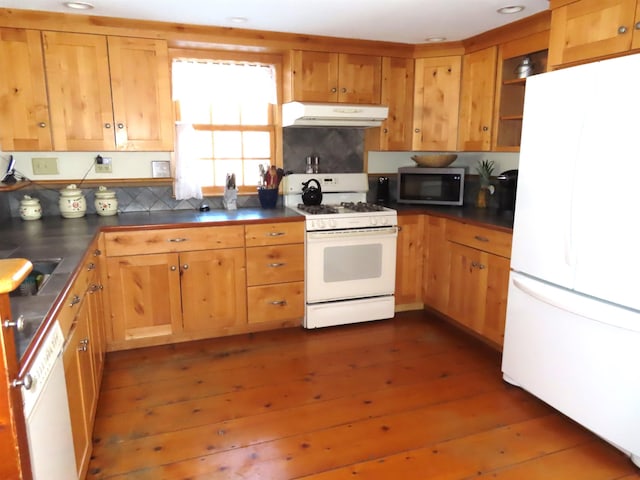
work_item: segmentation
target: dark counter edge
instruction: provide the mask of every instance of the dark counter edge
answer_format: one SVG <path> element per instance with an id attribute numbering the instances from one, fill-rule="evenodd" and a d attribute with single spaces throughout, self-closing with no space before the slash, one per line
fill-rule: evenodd
<path id="1" fill-rule="evenodd" d="M 100 233 L 106 232 L 189 227 L 198 226 L 217 226 L 237 224 L 253 224 L 266 223 L 276 220 L 280 222 L 304 221 L 304 216 L 288 208 L 265 209 L 255 208 L 241 208 L 237 210 L 213 210 L 208 212 L 188 211 L 164 211 L 123 213 L 105 218 L 94 214 L 76 219 L 67 219 L 56 217 L 47 217 L 34 221 L 24 221 L 18 218 L 11 218 L 0 225 L 1 231 L 9 233 L 20 246 L 24 244 L 14 237 L 35 235 L 28 230 L 35 230 L 37 235 L 43 235 L 42 228 L 51 230 L 46 233 L 58 233 L 59 241 L 65 241 L 65 235 L 73 235 L 78 233 L 78 228 L 84 232 L 84 248 L 79 247 L 74 268 L 70 269 L 63 287 L 58 292 L 48 309 L 42 313 L 43 321 L 34 333 L 30 342 L 20 360 L 20 376 L 26 374 L 35 355 L 63 305 L 64 299 L 79 273 L 78 266 L 88 247 Z M 499 213 L 494 210 L 469 207 L 429 206 L 399 204 L 387 205 L 397 210 L 399 216 L 415 214 L 438 216 L 511 233 L 513 221 L 513 215 Z M 28 250 L 21 254 L 21 246 L 7 258 L 29 258 Z M 62 257 L 53 248 L 49 256 Z M 65 233 L 66 227 L 71 227 L 71 232 Z"/>

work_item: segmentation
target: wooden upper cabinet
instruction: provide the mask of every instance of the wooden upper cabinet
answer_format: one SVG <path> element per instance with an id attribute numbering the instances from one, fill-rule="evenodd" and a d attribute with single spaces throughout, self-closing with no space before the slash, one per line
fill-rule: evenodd
<path id="1" fill-rule="evenodd" d="M 292 54 L 292 100 L 314 102 L 376 104 L 380 103 L 381 76 L 381 57 L 377 56 L 304 51 L 294 50 Z"/>
<path id="2" fill-rule="evenodd" d="M 407 150 L 411 149 L 412 133 L 412 123 L 414 72 L 414 59 L 383 57 L 382 65 L 381 104 L 389 107 L 388 118 L 382 124 L 380 131 L 380 150 Z"/>
<path id="3" fill-rule="evenodd" d="M 171 95 L 170 88 L 168 54 L 166 42 L 142 39 L 134 39 L 75 33 L 43 32 L 45 66 L 48 84 L 54 147 L 55 151 L 145 150 L 156 151 L 171 150 L 173 144 Z"/>
<path id="4" fill-rule="evenodd" d="M 497 57 L 497 45 L 467 54 L 463 58 L 458 138 L 458 148 L 463 151 L 489 151 L 491 147 L 492 123 L 495 93 Z"/>
<path id="5" fill-rule="evenodd" d="M 570 3 L 565 0 L 556 0 L 551 2 L 552 13 L 549 52 L 549 62 L 551 66 L 584 61 L 589 59 L 622 53 L 633 48 L 640 48 L 640 4 L 635 0 L 580 0 Z"/>
<path id="6" fill-rule="evenodd" d="M 418 58 L 415 63 L 415 75 L 412 148 L 416 150 L 456 150 L 457 144 L 458 113 L 459 109 L 461 68 L 461 56 L 448 56 L 432 58 Z"/>
<path id="7" fill-rule="evenodd" d="M 118 150 L 137 151 L 169 151 L 173 149 L 174 121 L 171 99 L 170 73 L 167 43 L 163 40 L 142 39 L 121 37 L 108 37 L 109 59 L 116 140 Z"/>
<path id="8" fill-rule="evenodd" d="M 3 73 L 0 77 L 0 146 L 7 151 L 47 151 L 52 149 L 50 124 L 40 32 L 35 30 L 0 28 L 0 68 Z"/>

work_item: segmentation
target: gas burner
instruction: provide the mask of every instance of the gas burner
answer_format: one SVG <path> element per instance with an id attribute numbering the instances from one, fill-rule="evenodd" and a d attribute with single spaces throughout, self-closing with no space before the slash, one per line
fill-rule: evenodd
<path id="1" fill-rule="evenodd" d="M 371 203 L 363 202 L 342 202 L 341 206 L 347 209 L 358 212 L 370 212 L 383 211 L 386 209 L 379 205 Z"/>
<path id="2" fill-rule="evenodd" d="M 298 204 L 297 207 L 300 210 L 312 215 L 323 214 L 335 214 L 339 213 L 338 209 L 334 207 L 327 205 L 310 205 Z"/>

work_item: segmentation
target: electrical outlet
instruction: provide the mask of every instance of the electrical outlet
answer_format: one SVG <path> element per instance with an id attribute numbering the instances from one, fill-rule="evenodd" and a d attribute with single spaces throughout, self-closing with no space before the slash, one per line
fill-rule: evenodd
<path id="1" fill-rule="evenodd" d="M 59 173 L 58 169 L 57 158 L 55 157 L 46 158 L 44 157 L 32 157 L 32 166 L 34 175 L 40 175 L 57 174 Z"/>
<path id="2" fill-rule="evenodd" d="M 107 157 L 97 156 L 95 166 L 95 173 L 112 173 L 112 157 Z"/>

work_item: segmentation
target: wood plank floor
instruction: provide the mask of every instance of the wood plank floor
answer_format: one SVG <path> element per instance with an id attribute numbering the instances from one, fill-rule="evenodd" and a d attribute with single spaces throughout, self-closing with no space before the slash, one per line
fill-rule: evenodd
<path id="1" fill-rule="evenodd" d="M 623 454 L 522 390 L 501 381 L 499 354 L 444 322 L 421 312 L 406 312 L 391 320 L 316 330 L 291 329 L 108 354 L 94 432 L 94 450 L 87 477 L 91 479 L 260 479 L 279 480 L 304 478 L 318 480 L 359 479 L 539 479 L 604 480 L 640 478 L 638 471 Z"/>

